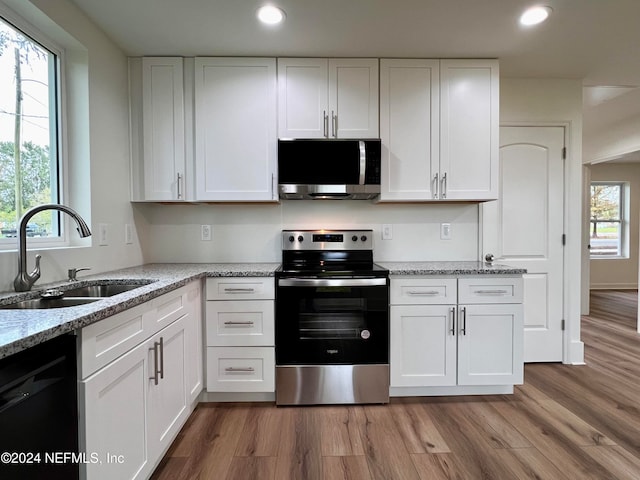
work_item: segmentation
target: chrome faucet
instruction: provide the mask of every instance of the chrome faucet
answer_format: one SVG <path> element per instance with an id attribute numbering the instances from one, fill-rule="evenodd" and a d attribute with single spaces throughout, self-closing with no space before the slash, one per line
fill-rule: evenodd
<path id="1" fill-rule="evenodd" d="M 27 273 L 26 229 L 28 221 L 36 214 L 45 210 L 57 210 L 66 213 L 76 221 L 78 227 L 77 228 L 80 237 L 87 237 L 91 235 L 90 229 L 80 215 L 72 209 L 64 205 L 58 204 L 45 204 L 31 208 L 25 213 L 20 220 L 17 232 L 18 244 L 18 273 L 14 281 L 14 289 L 18 292 L 29 291 L 33 285 L 40 277 L 40 263 L 41 255 L 36 255 L 35 260 L 35 267 L 31 274 Z"/>

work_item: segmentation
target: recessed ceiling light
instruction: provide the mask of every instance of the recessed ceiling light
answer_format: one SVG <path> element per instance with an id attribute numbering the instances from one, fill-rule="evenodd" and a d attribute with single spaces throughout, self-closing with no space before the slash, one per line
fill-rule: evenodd
<path id="1" fill-rule="evenodd" d="M 543 22 L 548 18 L 552 11 L 551 7 L 545 6 L 536 6 L 528 9 L 524 12 L 520 18 L 520 23 L 525 26 L 529 26 L 538 24 Z"/>
<path id="2" fill-rule="evenodd" d="M 267 5 L 259 8 L 257 12 L 257 16 L 260 21 L 266 24 L 271 25 L 275 25 L 282 22 L 285 17 L 285 12 L 281 9 L 275 6 L 271 5 Z"/>

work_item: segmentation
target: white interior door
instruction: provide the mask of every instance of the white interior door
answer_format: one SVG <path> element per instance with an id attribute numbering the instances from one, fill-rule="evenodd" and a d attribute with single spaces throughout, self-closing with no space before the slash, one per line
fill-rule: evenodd
<path id="1" fill-rule="evenodd" d="M 497 263 L 528 269 L 524 279 L 524 362 L 543 362 L 562 361 L 563 355 L 563 281 L 564 165 L 562 152 L 564 145 L 564 127 L 534 127 L 501 127 L 500 132 L 500 199 L 482 204 L 483 255 L 493 254 Z"/>

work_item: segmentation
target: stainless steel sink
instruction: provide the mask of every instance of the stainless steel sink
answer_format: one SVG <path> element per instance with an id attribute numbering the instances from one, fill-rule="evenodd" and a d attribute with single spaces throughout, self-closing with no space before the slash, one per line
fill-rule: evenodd
<path id="1" fill-rule="evenodd" d="M 0 306 L 0 309 L 42 309 L 61 308 L 81 305 L 94 302 L 99 300 L 99 298 L 63 298 L 49 299 L 38 298 L 26 300 Z"/>
<path id="2" fill-rule="evenodd" d="M 102 284 L 90 285 L 67 290 L 63 291 L 64 297 L 110 297 L 114 295 L 126 292 L 144 286 L 144 284 L 138 284 Z"/>
<path id="3" fill-rule="evenodd" d="M 92 281 L 89 285 L 63 290 L 62 288 L 58 289 L 52 289 L 41 292 L 41 297 L 28 299 L 4 305 L 0 305 L 0 309 L 41 309 L 62 308 L 76 306 L 91 303 L 101 299 L 130 291 L 144 286 L 153 282 L 150 280 L 138 280 L 133 283 L 116 283 L 112 280 Z"/>

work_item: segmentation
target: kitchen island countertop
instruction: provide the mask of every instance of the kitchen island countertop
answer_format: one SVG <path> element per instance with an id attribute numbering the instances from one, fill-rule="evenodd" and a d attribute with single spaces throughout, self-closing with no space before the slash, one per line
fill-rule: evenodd
<path id="1" fill-rule="evenodd" d="M 108 280 L 114 283 L 121 281 L 152 280 L 152 282 L 130 291 L 90 303 L 71 307 L 50 309 L 0 309 L 0 359 L 26 349 L 55 337 L 81 328 L 140 304 L 201 278 L 210 277 L 240 276 L 247 277 L 273 277 L 279 263 L 200 263 L 198 264 L 149 264 L 91 275 L 83 276 L 73 283 L 74 287 L 81 287 L 97 280 Z M 24 293 L 8 292 L 0 293 L 0 306 L 28 298 L 38 298 L 41 291 L 53 288 L 64 288 L 69 286 L 69 282 L 56 282 L 56 283 L 36 285 L 31 292 Z"/>

